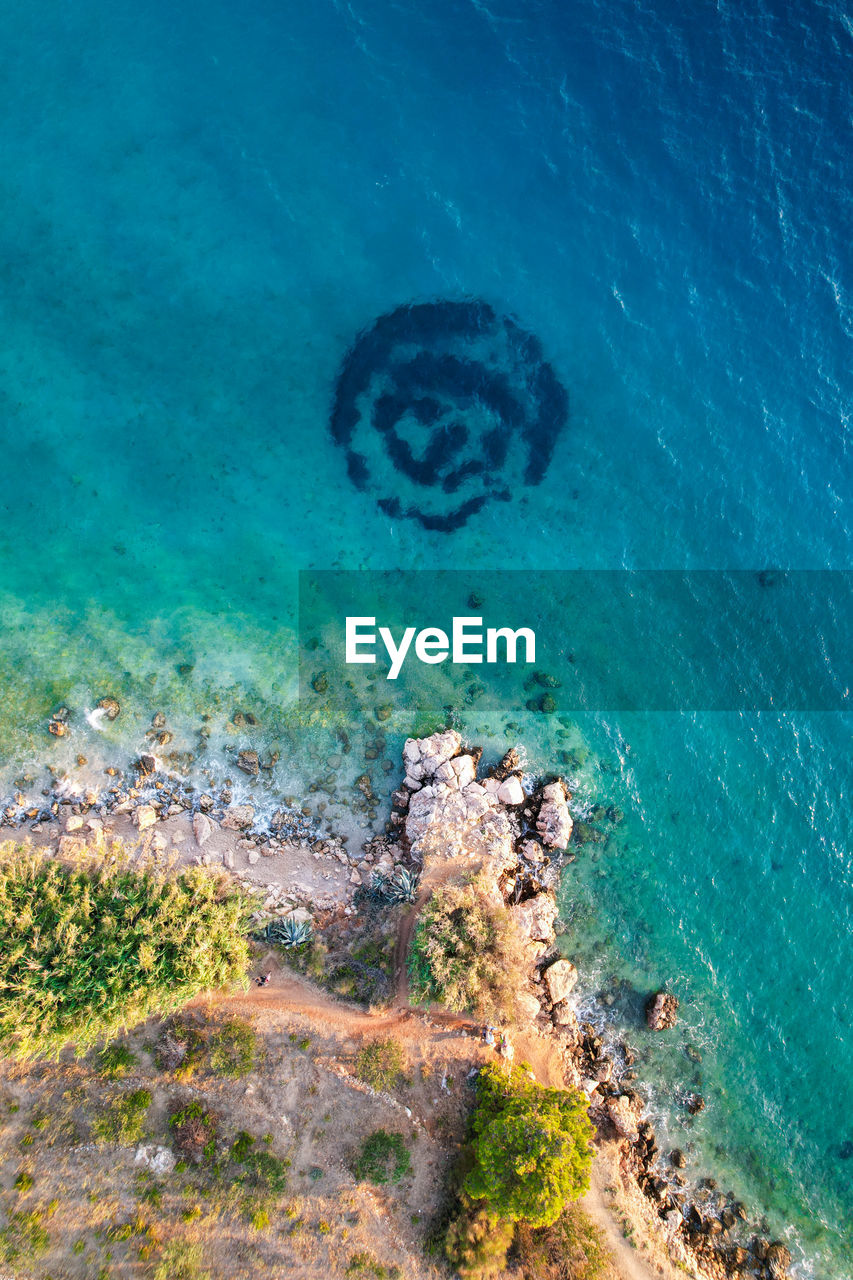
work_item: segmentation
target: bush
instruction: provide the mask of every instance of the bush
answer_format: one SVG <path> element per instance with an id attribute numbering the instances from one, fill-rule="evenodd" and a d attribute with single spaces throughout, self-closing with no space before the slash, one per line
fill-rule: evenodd
<path id="1" fill-rule="evenodd" d="M 137 1064 L 137 1059 L 131 1050 L 125 1045 L 119 1042 L 115 1042 L 106 1046 L 97 1056 L 99 1073 L 110 1079 L 120 1079 L 130 1073 Z"/>
<path id="2" fill-rule="evenodd" d="M 198 867 L 173 875 L 133 869 L 118 842 L 95 859 L 70 864 L 8 843 L 0 849 L 0 1041 L 5 1052 L 16 1056 L 55 1055 L 69 1042 L 84 1048 L 146 1018 L 178 1007 L 197 994 L 245 979 L 248 962 L 248 908 L 244 898 Z"/>
<path id="3" fill-rule="evenodd" d="M 550 1227 L 535 1230 L 524 1224 L 519 1224 L 511 1251 L 511 1262 L 519 1280 L 610 1280 L 614 1275 L 609 1254 L 599 1228 L 575 1205 L 569 1205 Z"/>
<path id="4" fill-rule="evenodd" d="M 395 1040 L 388 1038 L 368 1041 L 362 1044 L 357 1056 L 355 1067 L 356 1073 L 360 1079 L 375 1089 L 387 1091 L 394 1089 L 404 1076 L 405 1062 L 402 1046 Z"/>
<path id="5" fill-rule="evenodd" d="M 415 1001 L 436 1001 L 454 1012 L 468 1012 L 497 1021 L 515 1015 L 518 992 L 524 985 L 524 950 L 519 933 L 508 910 L 489 896 L 483 880 L 479 877 L 464 884 L 449 884 L 437 889 L 420 915 L 413 938 L 409 960 L 410 990 Z"/>
<path id="6" fill-rule="evenodd" d="M 490 1063 L 478 1075 L 477 1102 L 472 1119 L 472 1144 L 473 1165 L 463 1180 L 463 1189 L 474 1201 L 481 1201 L 488 1212 L 511 1222 L 525 1222 L 532 1227 L 548 1227 L 558 1219 L 566 1203 L 583 1195 L 588 1188 L 592 1155 L 591 1140 L 593 1132 L 584 1095 L 577 1091 L 543 1088 L 516 1067 L 509 1070 Z"/>
<path id="7" fill-rule="evenodd" d="M 353 1172 L 357 1181 L 369 1181 L 382 1186 L 390 1181 L 396 1183 L 411 1170 L 411 1157 L 402 1135 L 384 1130 L 377 1130 L 366 1139 L 354 1164 Z"/>
<path id="8" fill-rule="evenodd" d="M 93 1125 L 93 1134 L 99 1143 L 114 1143 L 120 1145 L 129 1145 L 139 1142 L 144 1136 L 144 1122 L 152 1100 L 150 1092 L 146 1089 L 141 1089 L 115 1097 L 107 1104 L 107 1110 L 96 1119 Z"/>
<path id="9" fill-rule="evenodd" d="M 445 1244 L 446 1254 L 455 1271 L 465 1280 L 488 1280 L 503 1269 L 507 1259 L 507 1254 L 513 1239 L 515 1224 L 501 1219 L 481 1206 L 476 1207 L 466 1199 L 459 1214 L 448 1227 Z"/>
<path id="10" fill-rule="evenodd" d="M 173 1145 L 176 1152 L 182 1157 L 197 1164 L 201 1163 L 204 1158 L 212 1158 L 215 1151 L 218 1117 L 213 1113 L 207 1110 L 199 1100 L 195 1100 L 173 1111 L 168 1122 L 173 1131 Z"/>
<path id="11" fill-rule="evenodd" d="M 209 1056 L 211 1069 L 218 1074 L 233 1078 L 239 1078 L 249 1073 L 253 1069 L 256 1049 L 256 1034 L 250 1023 L 238 1018 L 230 1018 L 213 1031 L 210 1040 Z"/>

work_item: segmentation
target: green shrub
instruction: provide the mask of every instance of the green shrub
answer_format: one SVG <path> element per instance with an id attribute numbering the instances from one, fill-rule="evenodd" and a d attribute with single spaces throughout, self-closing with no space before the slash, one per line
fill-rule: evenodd
<path id="1" fill-rule="evenodd" d="M 105 1047 L 98 1055 L 97 1059 L 99 1072 L 109 1079 L 121 1079 L 132 1071 L 137 1063 L 136 1057 L 127 1046 L 119 1042 L 113 1042 Z"/>
<path id="2" fill-rule="evenodd" d="M 150 1092 L 143 1088 L 130 1093 L 116 1096 L 109 1101 L 103 1114 L 97 1117 L 93 1125 L 93 1134 L 99 1143 L 114 1143 L 120 1145 L 129 1145 L 139 1142 L 144 1136 L 144 1122 L 152 1100 Z"/>
<path id="3" fill-rule="evenodd" d="M 517 1068 L 508 1069 L 489 1063 L 478 1075 L 477 1102 L 472 1119 L 472 1167 L 463 1180 L 463 1189 L 474 1201 L 480 1201 L 487 1212 L 512 1222 L 525 1222 L 532 1227 L 547 1227 L 557 1220 L 567 1202 L 579 1198 L 588 1188 L 592 1154 L 592 1126 L 588 1117 L 586 1097 L 578 1091 L 550 1089 L 538 1085 Z"/>
<path id="4" fill-rule="evenodd" d="M 230 1018 L 217 1027 L 211 1034 L 209 1045 L 209 1057 L 211 1069 L 218 1074 L 232 1078 L 240 1078 L 249 1073 L 254 1065 L 257 1037 L 252 1025 L 248 1022 L 239 1018 Z"/>
<path id="5" fill-rule="evenodd" d="M 367 1041 L 360 1048 L 356 1059 L 355 1070 L 360 1079 L 375 1089 L 387 1091 L 393 1090 L 400 1082 L 404 1075 L 405 1061 L 402 1047 L 398 1041 L 387 1038 Z"/>
<path id="6" fill-rule="evenodd" d="M 214 1156 L 218 1122 L 218 1117 L 212 1112 L 207 1110 L 198 1098 L 173 1110 L 168 1123 L 173 1131 L 173 1148 L 180 1156 L 198 1165 L 204 1159 L 210 1160 Z"/>
<path id="7" fill-rule="evenodd" d="M 281 1195 L 287 1188 L 287 1163 L 279 1158 L 266 1151 L 249 1151 L 242 1162 L 243 1168 L 236 1180 L 244 1189 L 275 1197 Z"/>
<path id="8" fill-rule="evenodd" d="M 410 988 L 413 1000 L 440 1003 L 453 1012 L 469 1012 L 495 1020 L 516 1016 L 517 992 L 524 986 L 525 953 L 520 936 L 509 911 L 489 895 L 481 877 L 462 884 L 448 884 L 436 890 L 421 913 L 415 930 L 409 957 Z"/>
<path id="9" fill-rule="evenodd" d="M 5 1262 L 14 1262 L 19 1259 L 28 1264 L 32 1259 L 43 1255 L 50 1247 L 50 1236 L 43 1224 L 44 1216 L 50 1216 L 49 1210 L 34 1209 L 29 1211 L 18 1211 L 11 1213 L 7 1224 L 0 1232 L 0 1258 Z"/>
<path id="10" fill-rule="evenodd" d="M 153 1280 L 210 1280 L 210 1273 L 202 1269 L 203 1250 L 201 1244 L 178 1240 L 172 1240 L 165 1247 L 153 1275 Z"/>
<path id="11" fill-rule="evenodd" d="M 21 1057 L 56 1054 L 69 1042 L 82 1049 L 154 1014 L 175 1009 L 200 992 L 221 988 L 245 977 L 248 964 L 248 905 L 243 897 L 199 867 L 172 874 L 133 869 L 118 843 L 101 849 L 99 862 L 92 857 L 71 864 L 9 844 L 0 847 L 0 1041 L 4 1052 Z"/>
<path id="12" fill-rule="evenodd" d="M 354 1177 L 359 1181 L 369 1181 L 380 1186 L 389 1182 L 397 1182 L 411 1170 L 411 1159 L 409 1151 L 401 1134 L 380 1129 L 369 1135 L 364 1142 L 353 1166 Z"/>
<path id="13" fill-rule="evenodd" d="M 29 1171 L 23 1170 L 18 1173 L 13 1184 L 15 1189 L 21 1193 L 25 1193 L 31 1189 L 34 1183 L 33 1175 Z"/>

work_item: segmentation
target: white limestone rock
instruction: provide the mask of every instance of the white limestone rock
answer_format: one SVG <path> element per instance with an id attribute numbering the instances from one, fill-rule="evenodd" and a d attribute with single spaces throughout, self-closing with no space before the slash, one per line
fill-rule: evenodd
<path id="1" fill-rule="evenodd" d="M 578 972 L 575 966 L 569 961 L 565 959 L 559 959 L 544 970 L 543 978 L 552 1004 L 558 1004 L 564 1001 L 576 986 L 578 979 Z"/>
<path id="2" fill-rule="evenodd" d="M 542 801 L 537 819 L 536 827 L 543 844 L 546 848 L 565 848 L 568 844 L 571 835 L 573 823 L 568 808 L 566 791 L 562 782 L 556 782 L 545 786 L 542 791 Z"/>

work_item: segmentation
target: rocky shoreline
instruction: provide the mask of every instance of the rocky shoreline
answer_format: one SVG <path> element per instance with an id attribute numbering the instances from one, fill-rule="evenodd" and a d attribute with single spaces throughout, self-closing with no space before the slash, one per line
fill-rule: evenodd
<path id="1" fill-rule="evenodd" d="M 711 1280 L 750 1276 L 765 1280 L 785 1280 L 791 1259 L 789 1249 L 750 1223 L 745 1206 L 707 1179 L 698 1189 L 689 1187 L 682 1172 L 687 1160 L 679 1149 L 662 1152 L 638 1091 L 633 1051 L 624 1042 L 609 1050 L 593 1024 L 579 1018 L 573 996 L 580 975 L 557 944 L 557 890 L 563 869 L 573 860 L 571 794 L 560 775 L 526 785 L 519 755 L 511 749 L 493 769 L 481 771 L 481 749 L 464 750 L 460 733 L 450 729 L 419 739 L 407 739 L 403 750 L 404 780 L 394 793 L 386 834 L 369 840 L 356 853 L 346 850 L 347 835 L 319 836 L 310 808 L 294 803 L 281 807 L 261 829 L 252 803 L 236 803 L 229 783 L 203 792 L 159 767 L 156 757 L 143 753 L 129 777 L 113 770 L 110 784 L 100 793 L 70 794 L 60 780 L 35 804 L 18 795 L 0 814 L 0 828 L 28 830 L 66 855 L 80 851 L 89 837 L 110 828 L 124 816 L 155 858 L 170 853 L 162 824 L 181 817 L 191 822 L 195 863 L 222 866 L 258 897 L 257 920 L 292 916 L 298 919 L 339 906 L 349 916 L 354 906 L 313 891 L 300 896 L 275 891 L 252 875 L 261 861 L 300 847 L 316 861 L 332 862 L 349 897 L 401 865 L 417 873 L 440 861 L 457 860 L 484 875 L 494 898 L 508 908 L 524 942 L 528 979 L 518 1001 L 523 1028 L 547 1039 L 561 1058 L 564 1085 L 584 1091 L 600 1145 L 610 1148 L 624 1186 L 641 1193 L 644 1217 L 672 1262 Z M 646 1005 L 647 1027 L 663 1035 L 677 1023 L 678 1001 L 669 991 L 650 992 Z M 355 783 L 371 813 L 378 803 L 367 775 Z M 689 1094 L 685 1105 L 694 1114 L 705 1106 L 699 1094 Z M 245 760 L 238 767 L 255 777 L 254 761 Z M 246 870 L 235 867 L 235 850 L 245 856 Z M 212 839 L 217 833 L 229 833 L 226 843 Z"/>

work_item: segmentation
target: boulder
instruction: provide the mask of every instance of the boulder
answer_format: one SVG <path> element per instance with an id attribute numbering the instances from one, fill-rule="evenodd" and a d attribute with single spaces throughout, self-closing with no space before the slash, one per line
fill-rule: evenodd
<path id="1" fill-rule="evenodd" d="M 141 805 L 135 811 L 133 817 L 133 821 L 140 831 L 145 830 L 155 825 L 157 820 L 157 811 L 150 805 Z"/>
<path id="2" fill-rule="evenodd" d="M 453 758 L 450 763 L 458 780 L 459 789 L 462 789 L 475 782 L 476 778 L 476 766 L 473 757 L 469 755 L 463 755 Z"/>
<path id="3" fill-rule="evenodd" d="M 550 893 L 540 893 L 529 899 L 510 908 L 511 915 L 523 937 L 542 942 L 552 942 L 554 938 L 554 922 L 558 914 L 556 899 Z"/>
<path id="4" fill-rule="evenodd" d="M 673 995 L 665 991 L 659 991 L 648 998 L 645 1008 L 647 1024 L 652 1031 L 661 1031 L 669 1029 L 675 1026 L 677 1021 L 678 999 Z"/>
<path id="5" fill-rule="evenodd" d="M 636 1142 L 639 1136 L 637 1118 L 628 1097 L 622 1095 L 606 1098 L 605 1109 L 618 1135 L 632 1143 Z"/>
<path id="6" fill-rule="evenodd" d="M 565 848 L 568 844 L 572 830 L 572 819 L 569 813 L 566 790 L 562 782 L 556 782 L 545 786 L 542 790 L 542 797 L 536 827 L 543 844 L 547 848 Z"/>
<path id="7" fill-rule="evenodd" d="M 84 825 L 84 819 L 82 815 L 72 814 L 67 817 L 65 828 L 67 832 L 72 832 L 80 830 Z"/>
<path id="8" fill-rule="evenodd" d="M 578 980 L 578 972 L 575 966 L 569 961 L 565 959 L 558 959 L 544 970 L 543 977 L 551 1003 L 556 1004 L 563 1002 L 575 987 Z"/>
<path id="9" fill-rule="evenodd" d="M 254 818 L 254 810 L 252 805 L 244 804 L 231 807 L 224 815 L 221 825 L 224 829 L 237 830 L 242 830 L 251 826 Z"/>
<path id="10" fill-rule="evenodd" d="M 113 721 L 120 715 L 120 703 L 113 697 L 107 696 L 98 701 L 97 708 L 104 711 L 108 720 Z"/>
<path id="11" fill-rule="evenodd" d="M 526 797 L 520 779 L 517 775 L 512 775 L 500 784 L 497 793 L 497 798 L 501 804 L 515 806 L 524 803 Z"/>
<path id="12" fill-rule="evenodd" d="M 168 1147 L 149 1145 L 144 1145 L 137 1148 L 134 1159 L 135 1164 L 142 1165 L 156 1175 L 163 1176 L 170 1174 L 176 1165 L 176 1157 Z"/>
<path id="13" fill-rule="evenodd" d="M 258 776 L 260 766 L 258 753 L 253 750 L 241 750 L 237 759 L 237 767 L 246 773 L 252 776 Z"/>
<path id="14" fill-rule="evenodd" d="M 207 842 L 217 828 L 215 822 L 209 817 L 203 813 L 198 812 L 193 815 L 192 827 L 197 846 L 201 847 Z"/>
<path id="15" fill-rule="evenodd" d="M 519 1021 L 522 1025 L 533 1023 L 541 1011 L 541 1006 L 539 1001 L 532 993 L 522 990 L 517 993 L 516 1001 Z"/>

